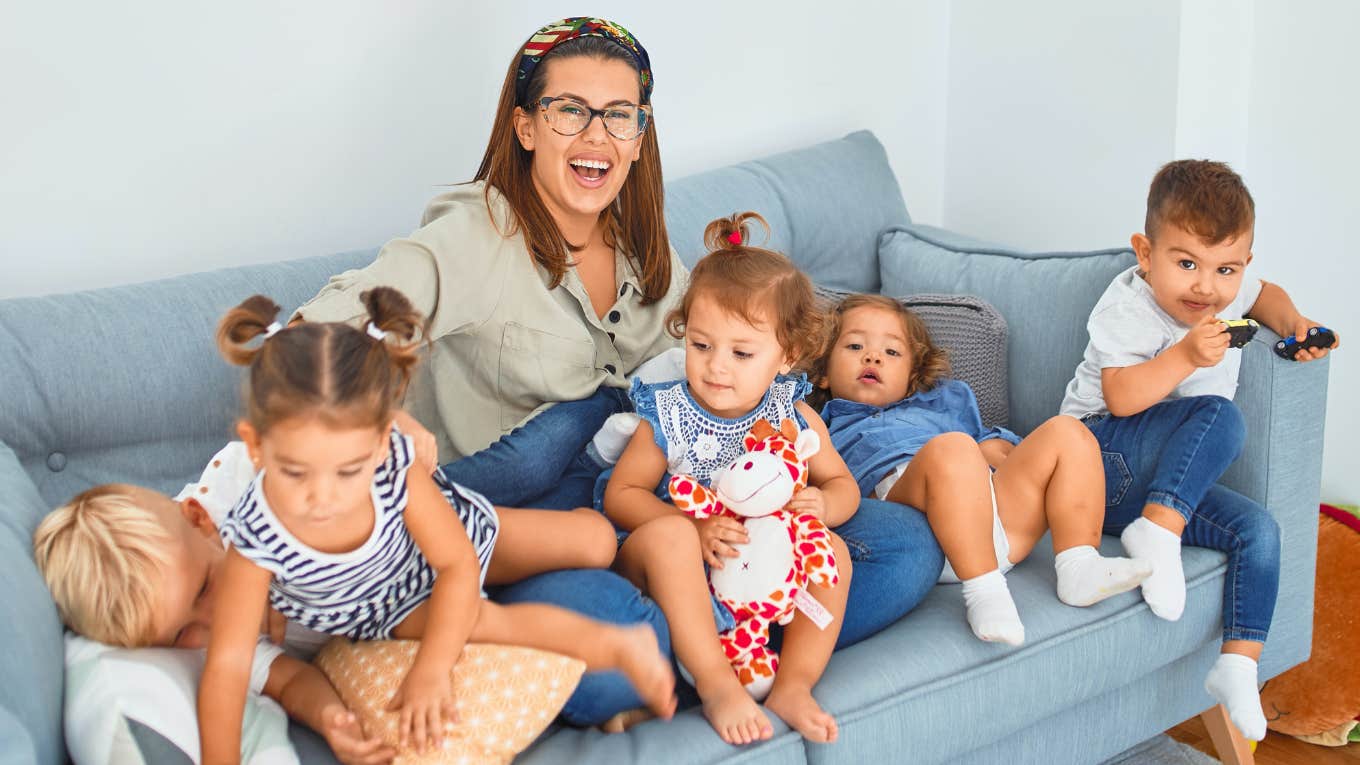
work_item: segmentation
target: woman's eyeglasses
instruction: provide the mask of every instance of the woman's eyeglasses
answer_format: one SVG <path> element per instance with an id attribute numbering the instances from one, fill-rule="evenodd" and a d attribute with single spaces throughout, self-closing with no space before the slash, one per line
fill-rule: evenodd
<path id="1" fill-rule="evenodd" d="M 576 135 L 584 131 L 592 120 L 598 116 L 609 134 L 619 140 L 630 141 L 641 135 L 645 130 L 650 118 L 651 106 L 625 103 L 608 106 L 603 109 L 594 109 L 574 99 L 563 97 L 543 97 L 538 100 L 546 121 L 555 132 L 568 136 Z"/>

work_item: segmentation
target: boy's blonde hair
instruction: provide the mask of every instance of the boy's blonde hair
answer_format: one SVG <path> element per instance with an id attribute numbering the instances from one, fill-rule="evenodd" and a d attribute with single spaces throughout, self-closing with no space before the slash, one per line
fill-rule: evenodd
<path id="1" fill-rule="evenodd" d="M 100 642 L 121 647 L 147 646 L 154 642 L 156 594 L 175 539 L 154 510 L 137 502 L 133 486 L 110 484 L 91 488 L 49 514 L 37 527 L 34 537 L 34 557 L 52 595 L 63 622 L 75 632 Z"/>

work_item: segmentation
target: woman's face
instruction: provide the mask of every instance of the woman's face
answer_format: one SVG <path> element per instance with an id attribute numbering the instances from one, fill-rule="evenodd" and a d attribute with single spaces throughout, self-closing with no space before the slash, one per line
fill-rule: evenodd
<path id="1" fill-rule="evenodd" d="M 602 211 L 614 202 L 627 178 L 632 162 L 639 158 L 644 133 L 628 141 L 617 139 L 608 133 L 601 119 L 593 118 L 583 131 L 573 136 L 564 136 L 553 130 L 538 107 L 526 112 L 517 108 L 515 118 L 516 135 L 525 149 L 533 153 L 531 175 L 537 192 L 560 226 L 576 219 L 594 221 Z M 638 104 L 640 87 L 637 71 L 622 61 L 576 56 L 549 61 L 546 65 L 544 97 L 569 97 L 595 110 L 621 103 Z"/>

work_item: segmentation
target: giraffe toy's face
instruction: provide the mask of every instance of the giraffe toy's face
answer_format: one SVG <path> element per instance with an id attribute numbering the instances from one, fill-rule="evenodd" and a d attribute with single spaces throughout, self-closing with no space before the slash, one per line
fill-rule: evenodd
<path id="1" fill-rule="evenodd" d="M 750 518 L 764 516 L 782 508 L 807 484 L 807 460 L 820 449 L 818 433 L 809 429 L 796 434 L 793 438 L 769 427 L 768 433 L 755 432 L 746 439 L 747 452 L 739 457 L 730 467 L 714 476 L 712 484 L 715 493 L 724 506 L 737 515 Z"/>

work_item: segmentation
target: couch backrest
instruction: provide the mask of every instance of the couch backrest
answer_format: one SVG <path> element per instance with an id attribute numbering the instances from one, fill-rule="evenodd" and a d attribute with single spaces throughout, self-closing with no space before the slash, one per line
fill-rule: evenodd
<path id="1" fill-rule="evenodd" d="M 839 290 L 877 292 L 879 287 L 878 235 L 885 228 L 911 222 L 902 195 L 883 148 L 871 132 L 859 130 L 840 139 L 686 177 L 666 185 L 666 213 L 670 238 L 684 262 L 691 267 L 705 252 L 701 236 L 707 224 L 715 218 L 752 209 L 765 217 L 773 230 L 769 246 L 790 256 L 816 283 Z"/>

